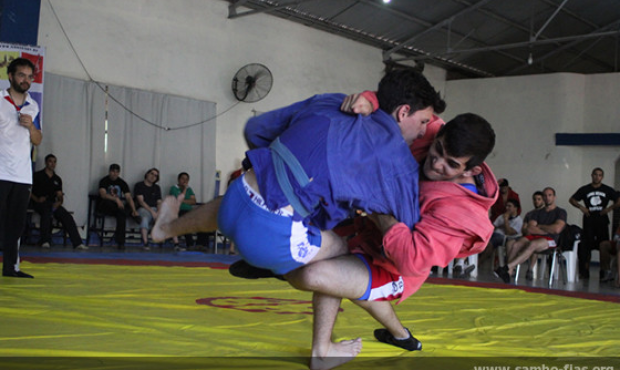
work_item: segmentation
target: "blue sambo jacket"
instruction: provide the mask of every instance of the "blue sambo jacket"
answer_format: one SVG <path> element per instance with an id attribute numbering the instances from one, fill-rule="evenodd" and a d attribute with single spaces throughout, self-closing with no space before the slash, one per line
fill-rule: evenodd
<path id="1" fill-rule="evenodd" d="M 295 157 L 311 180 L 309 184 L 303 187 L 298 184 L 287 167 L 288 177 L 300 202 L 313 211 L 304 221 L 312 223 L 323 230 L 329 230 L 351 215 L 351 211 L 359 209 L 369 213 L 391 214 L 410 228 L 419 220 L 418 187 L 418 166 L 401 134 L 397 122 L 388 114 L 380 110 L 369 116 L 343 114 L 339 108 L 345 96 L 341 94 L 322 94 L 289 106 L 262 114 L 249 120 L 245 129 L 245 136 L 251 150 L 246 153 L 253 166 L 261 193 L 269 209 L 276 209 L 290 204 L 279 185 L 272 160 L 272 150 L 268 147 L 277 137 Z"/>

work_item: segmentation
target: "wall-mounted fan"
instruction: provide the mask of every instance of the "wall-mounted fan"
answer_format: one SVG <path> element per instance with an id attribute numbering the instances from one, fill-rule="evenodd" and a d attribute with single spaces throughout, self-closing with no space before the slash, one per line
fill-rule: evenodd
<path id="1" fill-rule="evenodd" d="M 256 63 L 252 63 L 244 66 L 236 73 L 232 81 L 232 90 L 237 100 L 245 102 L 255 102 L 261 100 L 270 92 L 273 82 L 273 78 L 269 69 L 264 65 Z"/>

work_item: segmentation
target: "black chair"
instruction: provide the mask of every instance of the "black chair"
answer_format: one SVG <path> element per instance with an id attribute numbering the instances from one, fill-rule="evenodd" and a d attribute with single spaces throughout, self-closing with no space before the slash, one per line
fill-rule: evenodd
<path id="1" fill-rule="evenodd" d="M 100 197 L 98 194 L 88 194 L 89 202 L 87 220 L 87 229 L 86 244 L 90 245 L 91 232 L 94 232 L 99 238 L 100 243 L 100 247 L 103 247 L 104 241 L 105 236 L 106 238 L 106 233 L 113 233 L 113 231 L 105 230 L 105 221 L 106 215 L 97 211 L 96 207 Z"/>

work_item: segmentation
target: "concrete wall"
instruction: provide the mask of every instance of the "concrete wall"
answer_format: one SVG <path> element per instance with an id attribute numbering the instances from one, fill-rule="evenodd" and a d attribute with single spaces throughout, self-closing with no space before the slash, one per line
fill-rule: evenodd
<path id="1" fill-rule="evenodd" d="M 447 120 L 459 113 L 472 112 L 482 115 L 493 125 L 497 135 L 496 148 L 488 160 L 497 177 L 505 177 L 509 179 L 511 187 L 519 193 L 525 210 L 532 209 L 530 197 L 533 192 L 549 185 L 557 190 L 557 204 L 568 211 L 570 223 L 581 224 L 581 213 L 569 204 L 568 200 L 578 187 L 590 182 L 591 169 L 601 166 L 606 172 L 605 183 L 615 187 L 615 163 L 620 153 L 617 147 L 587 146 L 555 146 L 555 133 L 585 133 L 618 132 L 617 117 L 620 109 L 617 103 L 612 103 L 620 93 L 620 74 L 588 75 L 562 74 L 452 81 L 446 83 L 448 108 L 443 117 Z"/>

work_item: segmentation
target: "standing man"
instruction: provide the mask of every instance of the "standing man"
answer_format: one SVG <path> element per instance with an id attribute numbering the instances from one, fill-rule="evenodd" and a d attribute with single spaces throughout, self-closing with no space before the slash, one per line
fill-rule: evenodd
<path id="1" fill-rule="evenodd" d="M 157 183 L 159 180 L 159 170 L 156 168 L 150 168 L 144 176 L 144 180 L 135 184 L 134 189 L 136 200 L 139 206 L 138 211 L 140 218 L 140 230 L 144 249 L 149 250 L 150 248 L 148 244 L 148 231 L 151 223 L 158 218 L 158 210 L 162 201 L 161 196 L 161 190 Z"/>
<path id="2" fill-rule="evenodd" d="M 35 67 L 32 62 L 24 58 L 17 58 L 10 63 L 7 69 L 10 86 L 7 90 L 3 91 L 0 101 L 0 232 L 3 251 L 3 276 L 11 277 L 34 278 L 19 269 L 19 245 L 18 241 L 25 225 L 26 213 L 32 182 L 32 164 L 30 155 L 32 145 L 39 145 L 42 140 L 40 117 L 38 104 L 27 93 L 34 79 Z"/>
<path id="3" fill-rule="evenodd" d="M 62 206 L 64 200 L 62 188 L 62 179 L 55 172 L 57 162 L 57 158 L 52 154 L 48 154 L 45 158 L 45 168 L 35 173 L 33 177 L 33 184 L 31 196 L 32 204 L 33 209 L 40 215 L 40 237 L 39 244 L 45 248 L 49 248 L 51 240 L 51 223 L 52 217 L 56 218 L 63 226 L 69 235 L 74 248 L 84 250 L 89 249 L 83 243 L 74 220 L 70 213 Z"/>
<path id="4" fill-rule="evenodd" d="M 543 195 L 545 203 L 544 208 L 533 211 L 524 230 L 524 236 L 516 241 L 508 251 L 508 264 L 495 270 L 495 275 L 501 278 L 506 283 L 510 283 L 510 278 L 516 266 L 524 262 L 535 253 L 543 251 L 549 248 L 553 248 L 557 247 L 559 235 L 566 225 L 567 217 L 567 212 L 555 204 L 556 194 L 554 188 L 548 187 L 543 190 Z M 528 270 L 531 270 L 532 265 L 531 262 Z"/>
<path id="5" fill-rule="evenodd" d="M 599 244 L 603 241 L 609 240 L 609 218 L 607 214 L 620 206 L 620 199 L 617 195 L 614 189 L 602 183 L 604 172 L 601 168 L 595 168 L 591 174 L 592 182 L 579 188 L 575 194 L 569 200 L 570 204 L 580 209 L 583 214 L 583 239 L 579 246 L 578 252 L 579 268 L 579 276 L 584 279 L 589 279 L 589 266 L 592 249 L 599 249 Z M 601 280 L 605 271 L 601 269 Z M 579 201 L 583 201 L 584 205 L 580 204 Z M 607 205 L 611 202 L 610 206 Z"/>
<path id="6" fill-rule="evenodd" d="M 99 190 L 100 200 L 97 206 L 98 211 L 106 215 L 114 216 L 116 219 L 116 228 L 114 237 L 118 245 L 118 249 L 124 249 L 125 241 L 126 221 L 127 213 L 130 212 L 132 217 L 138 216 L 128 185 L 120 176 L 120 166 L 117 164 L 111 164 L 109 168 L 109 175 L 103 178 L 99 184 Z M 129 206 L 129 211 L 125 207 L 125 200 Z"/>

